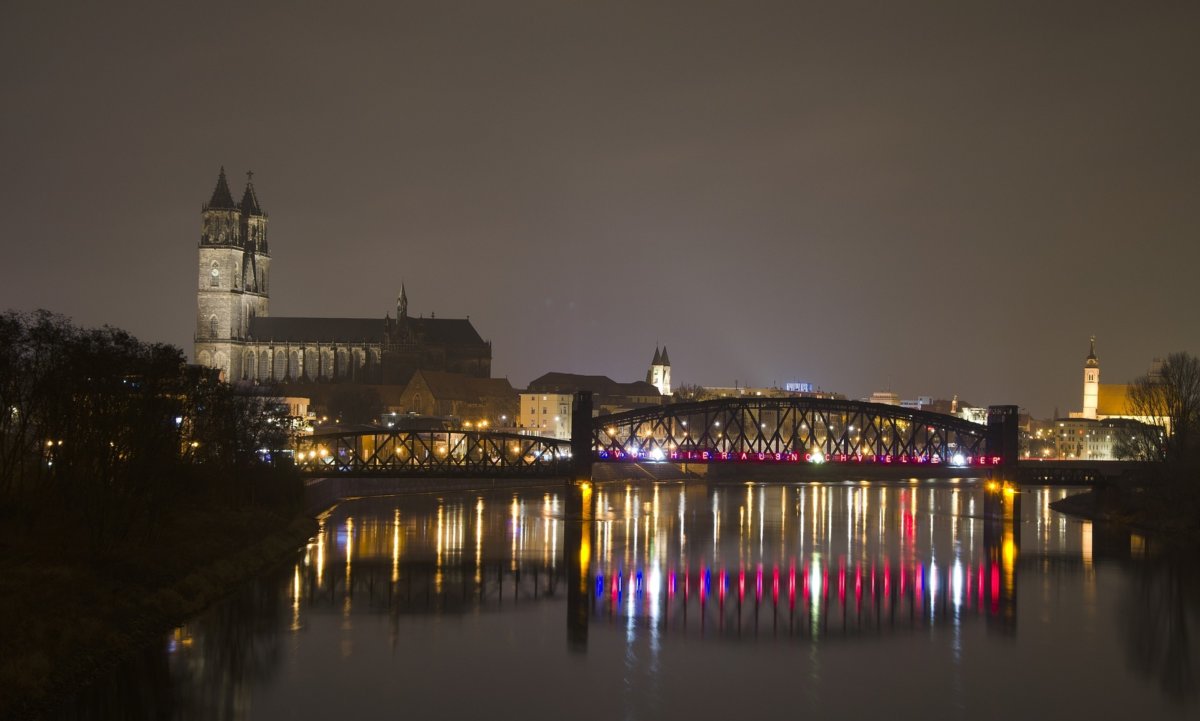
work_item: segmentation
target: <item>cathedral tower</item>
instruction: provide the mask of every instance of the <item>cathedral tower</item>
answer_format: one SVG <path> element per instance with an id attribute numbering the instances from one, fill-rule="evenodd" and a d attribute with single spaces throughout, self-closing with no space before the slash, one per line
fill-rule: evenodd
<path id="1" fill-rule="evenodd" d="M 1095 352 L 1095 337 L 1091 336 L 1090 353 L 1085 360 L 1082 417 L 1089 419 L 1097 419 L 1097 414 L 1100 369 Z"/>
<path id="2" fill-rule="evenodd" d="M 246 375 L 242 364 L 242 346 L 252 317 L 268 315 L 268 285 L 267 218 L 258 203 L 252 183 L 248 182 L 240 204 L 234 203 L 223 166 L 211 197 L 202 208 L 202 228 L 198 251 L 197 317 L 194 362 L 220 369 L 227 381 L 238 380 Z"/>

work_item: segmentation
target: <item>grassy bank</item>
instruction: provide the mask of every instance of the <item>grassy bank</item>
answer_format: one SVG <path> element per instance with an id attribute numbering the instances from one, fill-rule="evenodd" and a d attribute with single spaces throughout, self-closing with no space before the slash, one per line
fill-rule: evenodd
<path id="1" fill-rule="evenodd" d="M 302 544 L 317 528 L 314 520 L 289 510 L 256 508 L 233 510 L 215 504 L 178 510 L 155 520 L 154 527 L 96 553 L 78 529 L 38 522 L 36 534 L 20 534 L 20 523 L 9 524 L 0 545 L 0 658 L 0 718 L 32 716 L 55 705 L 64 694 L 93 679 L 232 590 L 239 583 L 275 563 Z"/>

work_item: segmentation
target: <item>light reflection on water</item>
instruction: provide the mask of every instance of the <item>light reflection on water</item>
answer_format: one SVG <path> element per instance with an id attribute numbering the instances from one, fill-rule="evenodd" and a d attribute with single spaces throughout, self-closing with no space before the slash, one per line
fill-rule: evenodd
<path id="1" fill-rule="evenodd" d="M 1031 713 L 1066 696 L 1081 714 L 1107 718 L 1122 710 L 1148 717 L 1186 717 L 1196 711 L 1197 582 L 1194 567 L 1145 555 L 1146 540 L 1068 519 L 1048 508 L 1067 489 L 1026 488 L 1006 510 L 987 498 L 982 484 L 626 485 L 368 499 L 345 502 L 323 517 L 320 531 L 292 564 L 255 582 L 175 632 L 163 650 L 147 651 L 157 673 L 126 669 L 80 707 L 121 709 L 153 699 L 153 715 L 186 718 L 320 718 L 343 711 L 408 712 L 443 717 L 476 717 L 482 704 L 539 698 L 521 709 L 524 718 L 643 716 L 708 717 L 745 708 L 719 689 L 756 688 L 755 705 L 868 717 L 897 703 L 932 716 Z M 999 682 L 1022 691 L 997 695 Z M 864 684 L 889 692 L 882 696 L 863 692 Z"/>

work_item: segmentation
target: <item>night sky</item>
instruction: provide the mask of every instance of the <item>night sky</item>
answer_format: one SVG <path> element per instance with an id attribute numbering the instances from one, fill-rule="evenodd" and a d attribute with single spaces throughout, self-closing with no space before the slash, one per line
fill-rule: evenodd
<path id="1" fill-rule="evenodd" d="M 493 373 L 521 386 L 548 370 L 607 374 L 621 381 L 643 378 L 657 342 L 669 345 L 675 383 L 765 385 L 800 379 L 858 398 L 874 390 L 1020 405 L 1041 416 L 1078 409 L 1089 334 L 1097 335 L 1104 382 L 1126 382 L 1170 350 L 1200 351 L 1200 201 L 1200 2 L 974 3 L 436 2 L 228 4 L 6 3 L 0 18 L 2 213 L 8 273 L 0 287 L 0 308 L 51 308 L 87 325 L 109 324 L 192 351 L 200 212 L 224 164 L 239 198 L 249 169 L 270 222 L 272 315 L 384 316 L 406 282 L 412 314 L 469 317 L 494 350 Z"/>

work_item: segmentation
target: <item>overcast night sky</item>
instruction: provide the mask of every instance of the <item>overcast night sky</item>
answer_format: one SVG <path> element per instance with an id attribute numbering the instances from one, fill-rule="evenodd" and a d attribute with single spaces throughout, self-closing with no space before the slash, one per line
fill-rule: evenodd
<path id="1" fill-rule="evenodd" d="M 1095 333 L 1105 382 L 1126 382 L 1170 350 L 1200 351 L 1200 141 L 1200 2 L 852 3 L 438 2 L 219 4 L 8 2 L 0 13 L 3 175 L 0 199 L 8 272 L 0 288 L 0 308 L 49 308 L 90 326 L 106 323 L 192 351 L 200 213 L 224 164 L 238 198 L 248 169 L 271 221 L 271 315 L 384 316 L 405 281 L 412 315 L 467 316 L 493 345 L 493 373 L 521 386 L 550 369 L 643 378 L 657 342 L 669 345 L 675 383 L 761 385 L 804 379 L 855 398 L 877 390 L 1023 406 L 1041 416 L 1078 409 L 1088 336 Z"/>

